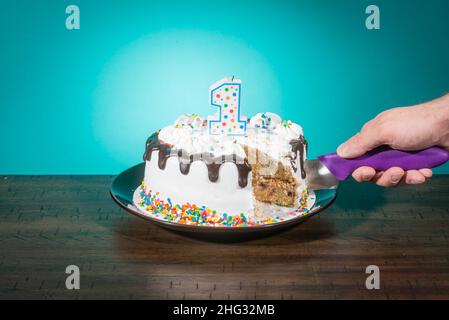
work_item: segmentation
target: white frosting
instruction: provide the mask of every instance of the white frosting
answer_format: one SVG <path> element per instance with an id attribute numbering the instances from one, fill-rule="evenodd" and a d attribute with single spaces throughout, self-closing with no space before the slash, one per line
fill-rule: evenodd
<path id="1" fill-rule="evenodd" d="M 238 172 L 236 166 L 232 163 L 228 162 L 223 164 L 220 169 L 219 176 L 219 180 L 215 182 L 209 181 L 207 167 L 200 161 L 193 162 L 187 175 L 183 175 L 180 171 L 177 157 L 170 157 L 167 161 L 165 169 L 161 170 L 158 166 L 157 161 L 146 161 L 144 183 L 154 191 L 159 191 L 159 198 L 170 198 L 173 203 L 178 204 L 190 203 L 200 205 L 204 205 L 221 213 L 238 214 L 242 212 L 247 213 L 251 211 L 253 207 L 251 189 L 251 175 L 248 176 L 248 185 L 244 188 L 239 187 L 238 182 Z M 152 159 L 157 159 L 157 152 L 153 151 Z"/>
<path id="2" fill-rule="evenodd" d="M 194 130 L 195 131 L 201 130 L 204 122 L 204 118 L 199 115 L 195 114 L 186 114 L 181 116 L 177 119 L 176 120 L 174 124 L 177 127 L 188 127 Z"/>
<path id="3" fill-rule="evenodd" d="M 258 114 L 250 120 L 245 136 L 231 136 L 209 135 L 207 124 L 201 117 L 189 115 L 183 116 L 177 119 L 174 125 L 167 126 L 159 132 L 159 139 L 165 143 L 172 145 L 174 150 L 183 150 L 191 154 L 206 153 L 211 153 L 215 156 L 236 154 L 242 158 L 247 158 L 244 149 L 245 145 L 253 147 L 286 164 L 289 163 L 292 150 L 290 143 L 292 139 L 298 139 L 302 132 L 302 127 L 290 121 L 282 121 L 278 115 L 270 113 Z M 207 166 L 201 161 L 194 161 L 191 165 L 189 173 L 185 175 L 181 173 L 179 166 L 179 158 L 174 156 L 168 158 L 165 169 L 159 169 L 157 160 L 146 161 L 144 183 L 151 189 L 160 193 L 160 198 L 169 197 L 173 203 L 183 204 L 188 202 L 206 206 L 216 210 L 221 213 L 238 214 L 242 212 L 249 215 L 254 214 L 254 206 L 251 182 L 251 174 L 249 174 L 247 186 L 241 188 L 238 183 L 238 168 L 232 163 L 228 162 L 223 164 L 220 168 L 218 181 L 214 182 L 209 181 Z M 296 159 L 296 165 L 298 169 L 295 174 L 300 184 L 297 190 L 300 194 L 307 184 L 301 177 L 300 159 Z M 270 205 L 266 212 L 276 213 L 291 210 L 291 208 Z M 263 117 L 268 117 L 272 119 L 260 126 Z M 151 159 L 157 159 L 158 154 L 153 154 Z"/>
<path id="4" fill-rule="evenodd" d="M 259 113 L 254 116 L 250 118 L 249 125 L 249 127 L 257 129 L 259 128 L 261 129 L 274 130 L 278 124 L 282 122 L 282 121 L 281 117 L 276 114 L 270 112 L 267 112 L 263 113 Z"/>
<path id="5" fill-rule="evenodd" d="M 299 136 L 303 134 L 302 128 L 297 124 L 290 121 L 283 121 L 282 123 L 278 123 L 275 128 L 274 131 L 275 134 L 283 139 L 291 140 L 296 139 L 298 139 Z"/>
<path id="6" fill-rule="evenodd" d="M 177 119 L 174 125 L 167 126 L 160 131 L 159 135 L 159 139 L 166 143 L 171 145 L 177 150 L 181 149 L 191 154 L 200 153 L 211 153 L 215 156 L 229 155 L 234 154 L 241 157 L 245 157 L 244 147 L 245 145 L 256 148 L 268 154 L 273 158 L 282 160 L 283 158 L 291 155 L 291 148 L 290 141 L 294 139 L 298 139 L 302 132 L 302 128 L 297 124 L 290 121 L 283 121 L 278 115 L 271 113 L 260 113 L 251 119 L 245 136 L 208 135 L 207 125 L 200 116 L 194 115 L 186 115 Z M 200 122 L 202 126 L 198 127 Z"/>
<path id="7" fill-rule="evenodd" d="M 203 205 L 217 211 L 219 214 L 226 213 L 229 215 L 239 215 L 241 212 L 250 217 L 255 215 L 260 217 L 263 215 L 271 215 L 275 216 L 279 215 L 286 214 L 292 210 L 291 208 L 278 206 L 273 204 L 263 204 L 253 199 L 252 189 L 251 184 L 253 179 L 249 173 L 247 186 L 243 188 L 238 185 L 238 172 L 236 166 L 232 163 L 228 162 L 223 164 L 220 169 L 218 181 L 212 182 L 209 180 L 207 167 L 200 161 L 196 161 L 192 163 L 188 175 L 183 175 L 180 171 L 177 157 L 170 157 L 167 161 L 166 166 L 163 170 L 159 169 L 157 161 L 146 161 L 144 179 L 144 184 L 153 191 L 159 192 L 158 197 L 162 199 L 170 198 L 173 204 L 180 204 L 189 203 L 201 206 Z M 300 178 L 300 172 L 296 172 L 296 177 L 300 183 L 297 192 L 299 195 L 306 186 L 306 182 Z M 157 159 L 157 152 L 153 150 L 152 159 Z M 299 159 L 296 164 L 299 166 Z"/>
<path id="8" fill-rule="evenodd" d="M 196 161 L 192 163 L 189 174 L 185 175 L 180 173 L 178 161 L 176 157 L 172 157 L 167 160 L 165 169 L 161 170 L 158 166 L 157 161 L 146 161 L 144 180 L 144 184 L 154 191 L 159 192 L 158 197 L 162 199 L 170 198 L 171 202 L 175 204 L 182 204 L 189 203 L 207 207 L 217 211 L 219 214 L 238 215 L 242 212 L 249 217 L 260 217 L 269 215 L 289 217 L 289 213 L 292 208 L 278 206 L 273 204 L 268 204 L 262 203 L 253 199 L 251 184 L 252 178 L 250 173 L 248 177 L 248 185 L 242 189 L 236 182 L 238 178 L 238 172 L 236 166 L 231 163 L 225 163 L 220 167 L 219 180 L 216 182 L 211 182 L 208 178 L 208 174 L 206 166 L 200 161 Z M 296 191 L 300 194 L 307 184 L 297 175 L 300 185 Z M 152 158 L 157 158 L 157 152 L 153 151 Z"/>

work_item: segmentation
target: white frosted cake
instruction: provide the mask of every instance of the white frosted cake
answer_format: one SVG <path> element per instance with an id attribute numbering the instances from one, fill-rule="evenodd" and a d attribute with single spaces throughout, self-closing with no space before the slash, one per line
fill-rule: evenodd
<path id="1" fill-rule="evenodd" d="M 141 211 L 165 220 L 179 223 L 205 225 L 238 227 L 256 225 L 283 221 L 292 217 L 306 214 L 310 204 L 304 167 L 307 149 L 307 145 L 301 126 L 290 121 L 283 121 L 278 115 L 271 113 L 260 113 L 244 121 L 245 130 L 243 134 L 237 135 L 211 134 L 210 126 L 213 122 L 195 114 L 188 114 L 180 117 L 171 125 L 167 126 L 151 135 L 147 141 L 144 157 L 145 165 L 144 180 L 135 195 L 135 203 Z"/>

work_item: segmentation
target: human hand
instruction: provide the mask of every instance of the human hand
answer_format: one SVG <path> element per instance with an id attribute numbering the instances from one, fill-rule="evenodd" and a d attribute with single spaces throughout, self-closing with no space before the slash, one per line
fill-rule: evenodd
<path id="1" fill-rule="evenodd" d="M 392 148 L 407 151 L 421 150 L 434 146 L 440 146 L 449 150 L 449 94 L 443 97 L 417 106 L 394 108 L 383 112 L 363 126 L 360 132 L 341 145 L 337 150 L 338 156 L 346 158 L 355 158 L 381 145 L 388 145 Z M 360 167 L 354 171 L 352 175 L 356 181 L 361 182 L 371 181 L 381 186 L 392 187 L 402 183 L 413 184 L 419 184 L 424 182 L 432 176 L 432 170 L 428 168 L 423 168 L 419 170 L 411 170 L 405 171 L 398 167 L 393 167 L 383 172 L 376 172 L 372 167 Z"/>

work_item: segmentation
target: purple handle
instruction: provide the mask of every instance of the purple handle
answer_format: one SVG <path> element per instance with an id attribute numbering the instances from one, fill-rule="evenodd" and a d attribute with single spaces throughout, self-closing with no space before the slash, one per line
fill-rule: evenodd
<path id="1" fill-rule="evenodd" d="M 371 151 L 360 157 L 352 159 L 345 159 L 340 157 L 335 153 L 330 154 L 318 157 L 318 158 L 331 172 L 340 181 L 344 180 L 356 169 L 363 166 L 368 166 L 373 168 L 378 171 L 384 171 L 392 167 L 399 167 L 405 170 L 428 168 L 433 168 L 443 164 L 449 160 L 449 153 L 444 149 L 437 147 L 433 147 L 420 151 L 405 151 L 395 150 L 388 147 L 381 147 Z"/>

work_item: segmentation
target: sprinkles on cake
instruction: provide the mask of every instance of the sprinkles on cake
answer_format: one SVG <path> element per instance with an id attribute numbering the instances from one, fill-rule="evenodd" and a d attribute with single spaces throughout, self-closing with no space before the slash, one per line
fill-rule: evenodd
<path id="1" fill-rule="evenodd" d="M 204 226 L 227 227 L 243 227 L 263 225 L 285 221 L 287 219 L 279 216 L 271 217 L 250 219 L 243 213 L 233 215 L 226 213 L 219 213 L 205 206 L 199 206 L 188 202 L 184 204 L 173 204 L 170 198 L 162 199 L 159 193 L 151 190 L 142 183 L 138 198 L 138 205 L 139 207 L 157 218 L 170 222 L 189 225 Z M 288 213 L 288 216 L 294 216 L 296 217 L 308 215 L 309 211 L 307 207 L 307 201 L 309 194 L 305 189 L 298 198 L 299 208 Z"/>

